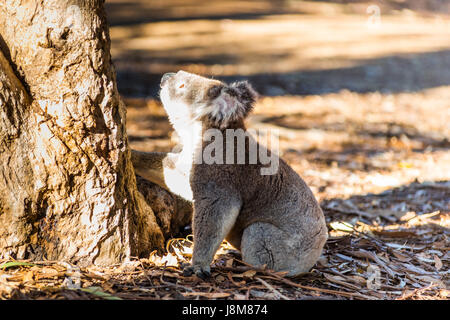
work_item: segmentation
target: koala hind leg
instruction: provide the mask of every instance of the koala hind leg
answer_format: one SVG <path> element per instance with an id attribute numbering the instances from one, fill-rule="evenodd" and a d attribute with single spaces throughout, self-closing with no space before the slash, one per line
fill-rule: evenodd
<path id="1" fill-rule="evenodd" d="M 256 267 L 262 267 L 265 265 L 270 269 L 277 271 L 288 271 L 287 276 L 295 276 L 307 272 L 313 267 L 320 255 L 322 250 L 323 242 L 317 246 L 306 246 L 302 241 L 272 224 L 263 222 L 255 222 L 247 227 L 243 233 L 241 243 L 241 251 L 244 262 L 248 263 Z"/>

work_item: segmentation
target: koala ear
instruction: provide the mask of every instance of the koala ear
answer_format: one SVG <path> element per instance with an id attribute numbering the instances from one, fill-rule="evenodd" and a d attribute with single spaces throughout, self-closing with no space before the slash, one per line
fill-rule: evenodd
<path id="1" fill-rule="evenodd" d="M 240 82 L 235 82 L 230 85 L 229 88 L 236 92 L 238 100 L 240 101 L 247 110 L 246 109 L 246 114 L 247 114 L 253 109 L 253 105 L 255 102 L 258 95 L 254 89 L 252 88 L 251 84 L 246 81 L 238 81 Z"/>
<path id="2" fill-rule="evenodd" d="M 222 85 L 214 85 L 208 89 L 207 94 L 210 99 L 214 99 L 216 98 L 220 95 L 222 90 L 224 86 Z"/>
<path id="3" fill-rule="evenodd" d="M 216 85 L 208 89 L 207 95 L 211 100 L 215 99 L 213 104 L 205 108 L 201 108 L 198 114 L 200 116 L 207 116 L 208 120 L 221 128 L 227 127 L 229 123 L 240 119 L 244 119 L 251 111 L 255 102 L 257 95 L 251 86 L 247 81 L 243 81 L 239 82 L 236 82 L 229 85 Z"/>
<path id="4" fill-rule="evenodd" d="M 224 89 L 225 95 L 223 95 L 225 104 L 222 108 L 224 108 L 224 112 L 227 116 L 225 120 L 232 121 L 245 118 L 252 110 L 255 103 L 257 97 L 257 93 L 247 81 L 239 81 L 231 84 Z"/>

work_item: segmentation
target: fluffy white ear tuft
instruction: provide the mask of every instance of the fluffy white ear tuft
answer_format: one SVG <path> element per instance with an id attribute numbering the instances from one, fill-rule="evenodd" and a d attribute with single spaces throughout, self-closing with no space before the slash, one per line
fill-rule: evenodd
<path id="1" fill-rule="evenodd" d="M 217 89 L 213 91 L 217 96 L 214 101 L 214 104 L 210 110 L 208 117 L 211 122 L 223 128 L 227 126 L 231 122 L 243 119 L 248 116 L 248 115 L 252 110 L 257 97 L 257 94 L 247 81 L 240 81 L 221 88 L 219 93 Z"/>

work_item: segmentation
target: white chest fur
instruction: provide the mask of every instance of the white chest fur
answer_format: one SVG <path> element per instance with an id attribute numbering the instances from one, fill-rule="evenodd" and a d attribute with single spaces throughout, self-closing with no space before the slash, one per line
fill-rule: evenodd
<path id="1" fill-rule="evenodd" d="M 202 134 L 202 127 L 201 122 L 196 121 L 194 122 L 186 123 L 186 125 L 179 125 L 180 123 L 174 126 L 180 138 L 183 147 L 181 153 L 169 153 L 168 156 L 174 165 L 169 167 L 164 167 L 164 179 L 166 184 L 170 191 L 190 201 L 193 201 L 193 196 L 190 181 L 190 177 L 192 170 L 194 159 L 198 152 L 201 152 Z"/>

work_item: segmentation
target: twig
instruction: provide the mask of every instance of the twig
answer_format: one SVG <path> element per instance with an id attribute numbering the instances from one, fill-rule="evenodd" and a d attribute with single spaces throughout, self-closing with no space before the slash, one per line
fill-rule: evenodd
<path id="1" fill-rule="evenodd" d="M 372 297 L 367 296 L 357 293 L 353 293 L 320 288 L 307 286 L 296 283 L 281 276 L 274 272 L 270 271 L 266 269 L 256 268 L 252 267 L 246 263 L 237 259 L 235 260 L 251 268 L 256 271 L 260 272 L 266 275 L 273 280 L 277 280 L 291 286 L 303 289 L 308 290 L 316 291 L 325 293 L 350 297 L 352 298 L 355 297 L 362 299 L 375 299 Z"/>
<path id="2" fill-rule="evenodd" d="M 276 296 L 285 300 L 292 300 L 282 294 L 272 286 L 265 281 L 258 277 L 256 277 L 254 278 L 263 284 L 263 285 L 273 292 Z"/>
<path id="3" fill-rule="evenodd" d="M 426 220 L 430 218 L 441 214 L 441 212 L 439 210 L 437 211 L 425 214 L 419 215 L 417 215 L 405 221 L 405 222 L 410 223 L 416 220 Z"/>
<path id="4" fill-rule="evenodd" d="M 368 296 L 357 293 L 353 293 L 349 292 L 333 290 L 307 286 L 299 284 L 298 284 L 287 279 L 276 276 L 270 276 L 268 277 L 274 280 L 278 280 L 288 285 L 299 288 L 307 290 L 309 290 L 326 293 L 340 296 L 344 296 L 352 298 L 355 297 L 362 299 L 375 299 L 372 297 Z"/>
<path id="5" fill-rule="evenodd" d="M 431 289 L 437 285 L 435 282 L 434 284 L 430 284 L 430 285 L 425 287 L 416 289 L 409 293 L 405 295 L 398 298 L 396 299 L 399 300 L 405 300 L 412 297 L 421 292 L 424 291 Z"/>
<path id="6" fill-rule="evenodd" d="M 165 285 L 175 287 L 177 290 L 177 288 L 181 288 L 187 291 L 193 292 L 195 290 L 193 290 L 189 288 L 178 284 L 179 283 L 174 284 L 170 282 L 165 281 L 163 278 L 166 267 L 167 267 L 165 262 L 164 267 L 160 276 L 160 277 L 159 281 Z"/>

